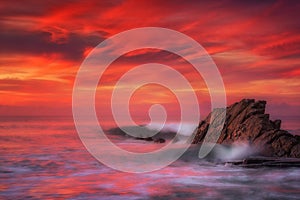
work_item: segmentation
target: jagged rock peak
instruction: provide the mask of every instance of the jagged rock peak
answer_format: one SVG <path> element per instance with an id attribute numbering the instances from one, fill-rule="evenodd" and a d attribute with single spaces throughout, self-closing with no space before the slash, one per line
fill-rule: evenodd
<path id="1" fill-rule="evenodd" d="M 244 99 L 239 102 L 233 104 L 226 108 L 226 116 L 224 126 L 221 127 L 223 123 L 213 123 L 220 126 L 218 127 L 209 127 L 211 120 L 217 121 L 222 119 L 215 117 L 213 120 L 211 116 L 218 116 L 213 113 L 221 111 L 217 109 L 210 113 L 205 120 L 201 121 L 192 143 L 202 143 L 206 135 L 209 136 L 215 134 L 213 131 L 222 130 L 217 142 L 223 144 L 230 144 L 238 142 L 247 143 L 260 152 L 261 155 L 265 156 L 288 157 L 295 157 L 300 158 L 300 136 L 295 136 L 282 129 L 281 131 L 281 120 L 275 120 L 273 121 L 269 119 L 269 114 L 265 114 L 266 102 L 262 100 L 256 101 L 253 99 Z"/>

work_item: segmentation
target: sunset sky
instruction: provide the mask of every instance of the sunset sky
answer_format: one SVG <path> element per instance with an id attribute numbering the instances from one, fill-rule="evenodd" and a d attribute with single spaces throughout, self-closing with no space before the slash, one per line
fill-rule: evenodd
<path id="1" fill-rule="evenodd" d="M 283 119 L 285 128 L 300 129 L 300 22 L 300 1 L 216 1 L 212 3 L 205 3 L 201 1 L 185 1 L 181 0 L 169 1 L 133 1 L 129 0 L 119 1 L 96 0 L 92 1 L 19 1 L 11 0 L 1 2 L 0 7 L 0 111 L 0 116 L 15 115 L 21 116 L 32 115 L 72 115 L 72 89 L 77 71 L 84 59 L 92 49 L 102 41 L 115 34 L 129 29 L 143 27 L 162 27 L 172 29 L 186 34 L 201 44 L 211 56 L 218 67 L 223 78 L 226 90 L 228 104 L 247 98 L 263 99 L 268 101 L 268 111 L 274 118 L 278 117 Z M 134 66 L 151 62 L 157 62 L 172 66 L 186 76 L 196 90 L 204 114 L 209 111 L 209 95 L 206 87 L 200 76 L 195 76 L 192 67 L 178 56 L 164 51 L 157 51 L 150 50 L 129 53 L 121 57 L 110 66 L 100 83 L 103 87 L 98 90 L 96 102 L 99 115 L 107 115 L 109 105 L 108 98 L 112 87 L 121 75 Z M 152 103 L 163 103 L 175 120 L 178 116 L 178 105 L 175 97 L 169 90 L 157 85 L 149 85 L 136 92 L 132 98 L 131 103 L 132 115 L 141 118 Z M 153 72 L 147 75 L 152 76 L 158 75 Z"/>

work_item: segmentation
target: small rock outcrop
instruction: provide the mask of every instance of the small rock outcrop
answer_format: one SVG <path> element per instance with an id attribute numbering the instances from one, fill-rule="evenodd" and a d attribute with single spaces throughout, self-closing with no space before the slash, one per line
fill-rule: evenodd
<path id="1" fill-rule="evenodd" d="M 112 128 L 106 131 L 111 135 L 117 135 L 126 137 L 133 138 L 137 140 L 142 140 L 150 142 L 159 143 L 165 143 L 166 141 L 166 139 L 162 138 L 163 136 L 166 137 L 170 137 L 169 134 L 172 137 L 177 134 L 172 132 L 167 133 L 163 132 L 157 132 L 156 130 L 152 130 L 144 126 L 125 126 L 121 128 L 120 127 Z M 127 134 L 127 133 L 131 133 L 132 135 Z"/>
<path id="2" fill-rule="evenodd" d="M 206 135 L 209 137 L 214 134 L 214 130 L 221 130 L 221 134 L 217 141 L 217 143 L 230 145 L 236 142 L 242 142 L 247 143 L 259 152 L 261 156 L 280 157 L 287 157 L 300 158 L 300 136 L 290 134 L 289 132 L 280 129 L 281 120 L 275 120 L 273 121 L 269 119 L 269 114 L 265 114 L 266 101 L 256 101 L 253 99 L 245 99 L 226 108 L 226 116 L 224 126 L 222 127 L 222 123 L 215 123 L 218 127 L 212 127 L 212 131 L 208 132 L 209 127 L 212 116 L 219 116 L 214 114 L 214 112 L 224 112 L 225 110 L 216 109 L 210 114 L 209 114 L 205 120 L 201 121 L 195 134 L 193 141 L 194 144 L 201 143 L 203 142 Z M 216 117 L 211 120 L 222 120 Z"/>

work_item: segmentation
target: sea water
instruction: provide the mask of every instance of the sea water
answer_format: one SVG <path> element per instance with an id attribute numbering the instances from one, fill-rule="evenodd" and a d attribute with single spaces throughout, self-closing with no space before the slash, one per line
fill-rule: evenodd
<path id="1" fill-rule="evenodd" d="M 127 199 L 259 199 L 300 199 L 300 168 L 294 168 L 245 168 L 201 161 L 195 156 L 188 159 L 179 159 L 172 164 L 158 171 L 138 174 L 121 172 L 110 168 L 102 164 L 90 155 L 81 142 L 77 134 L 71 118 L 55 117 L 2 117 L 0 123 L 0 199 Z M 162 145 L 144 141 L 138 141 L 131 139 L 119 140 L 119 146 L 130 149 L 144 149 L 158 148 Z"/>

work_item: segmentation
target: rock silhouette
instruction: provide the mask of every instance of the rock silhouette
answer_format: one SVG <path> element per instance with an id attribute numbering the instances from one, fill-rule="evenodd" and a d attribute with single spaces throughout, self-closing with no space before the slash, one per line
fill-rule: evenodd
<path id="1" fill-rule="evenodd" d="M 221 130 L 221 134 L 217 141 L 217 143 L 229 145 L 238 142 L 242 142 L 247 143 L 263 156 L 276 157 L 285 157 L 300 158 L 300 136 L 290 134 L 288 131 L 280 130 L 281 120 L 277 120 L 273 121 L 269 119 L 269 114 L 265 114 L 266 101 L 256 101 L 253 99 L 243 99 L 243 100 L 232 105 L 226 108 L 226 116 L 224 126 L 223 125 L 220 113 L 225 112 L 225 109 L 216 109 L 211 113 L 207 117 L 205 120 L 201 121 L 195 134 L 193 141 L 194 144 L 201 143 L 203 142 L 205 138 L 214 136 L 217 130 Z M 212 119 L 214 121 L 215 126 L 209 128 Z"/>
<path id="2" fill-rule="evenodd" d="M 152 130 L 142 125 L 140 126 L 125 126 L 121 128 L 118 127 L 107 130 L 108 133 L 112 135 L 118 135 L 133 138 L 137 140 L 142 140 L 150 142 L 159 143 L 165 143 L 166 141 L 163 137 L 162 139 L 163 136 L 168 138 L 171 137 L 173 138 L 176 133 L 170 132 L 157 132 L 156 130 Z M 131 133 L 131 135 L 127 134 L 126 131 L 129 133 Z"/>

